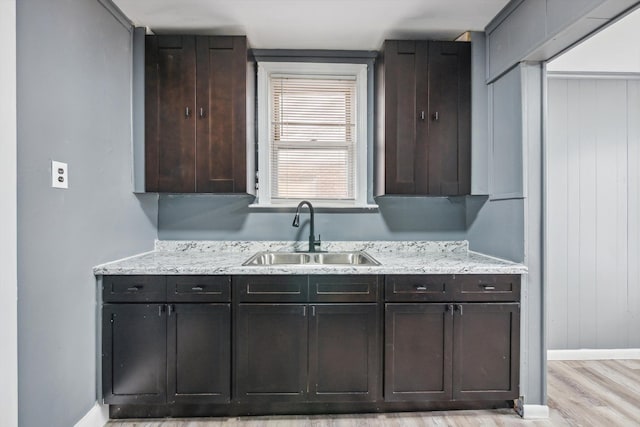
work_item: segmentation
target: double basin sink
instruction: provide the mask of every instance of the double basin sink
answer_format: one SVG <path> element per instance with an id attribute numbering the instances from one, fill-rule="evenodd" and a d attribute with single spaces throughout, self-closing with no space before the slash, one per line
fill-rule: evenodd
<path id="1" fill-rule="evenodd" d="M 283 265 L 346 265 L 369 266 L 376 266 L 381 264 L 365 252 L 361 251 L 345 252 L 317 252 L 313 253 L 309 252 L 294 253 L 288 252 L 274 252 L 264 251 L 256 254 L 243 263 L 243 266 L 260 266 Z"/>

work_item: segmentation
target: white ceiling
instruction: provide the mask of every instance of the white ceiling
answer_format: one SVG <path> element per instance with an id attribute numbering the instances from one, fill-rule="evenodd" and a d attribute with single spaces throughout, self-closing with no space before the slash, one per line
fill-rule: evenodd
<path id="1" fill-rule="evenodd" d="M 335 49 L 374 50 L 380 47 L 384 39 L 394 38 L 453 39 L 467 30 L 483 30 L 488 23 L 506 4 L 509 0 L 112 0 L 137 26 L 148 26 L 155 34 L 192 33 L 215 35 L 247 35 L 250 47 L 268 49 Z"/>

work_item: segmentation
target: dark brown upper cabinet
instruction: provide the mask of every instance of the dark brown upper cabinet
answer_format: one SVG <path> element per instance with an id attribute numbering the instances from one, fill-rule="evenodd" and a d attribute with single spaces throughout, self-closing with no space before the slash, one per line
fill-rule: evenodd
<path id="1" fill-rule="evenodd" d="M 376 190 L 377 195 L 390 194 L 449 196 L 470 194 L 471 86 L 471 51 L 469 42 L 386 40 L 377 64 L 377 110 L 378 182 Z"/>
<path id="2" fill-rule="evenodd" d="M 199 193 L 246 193 L 246 92 L 247 42 L 245 36 L 147 36 L 145 60 L 145 137 L 146 191 L 154 192 Z"/>

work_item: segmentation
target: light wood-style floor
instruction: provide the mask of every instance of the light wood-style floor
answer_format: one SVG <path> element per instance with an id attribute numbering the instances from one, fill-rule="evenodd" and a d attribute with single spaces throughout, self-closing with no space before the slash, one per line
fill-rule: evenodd
<path id="1" fill-rule="evenodd" d="M 591 426 L 624 427 L 640 426 L 640 360 L 612 360 L 608 361 L 549 361 L 548 366 L 548 404 L 550 408 L 550 418 L 546 420 L 522 420 L 513 410 L 459 411 L 357 415 L 306 416 L 251 417 L 200 419 L 110 421 L 106 427 L 324 427 L 414 427 L 541 426 Z"/>

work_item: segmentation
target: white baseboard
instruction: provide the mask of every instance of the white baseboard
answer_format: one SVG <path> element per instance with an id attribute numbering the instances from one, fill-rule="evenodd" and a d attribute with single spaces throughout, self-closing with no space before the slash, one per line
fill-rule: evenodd
<path id="1" fill-rule="evenodd" d="M 547 350 L 547 360 L 597 360 L 630 359 L 640 359 L 640 349 L 574 349 L 570 350 Z"/>
<path id="2" fill-rule="evenodd" d="M 109 420 L 108 405 L 99 405 L 97 402 L 86 415 L 79 421 L 75 425 L 75 427 L 104 427 Z"/>
<path id="3" fill-rule="evenodd" d="M 545 419 L 549 418 L 549 407 L 545 405 L 539 405 L 525 404 L 523 407 L 523 411 L 522 418 L 527 419 Z"/>

